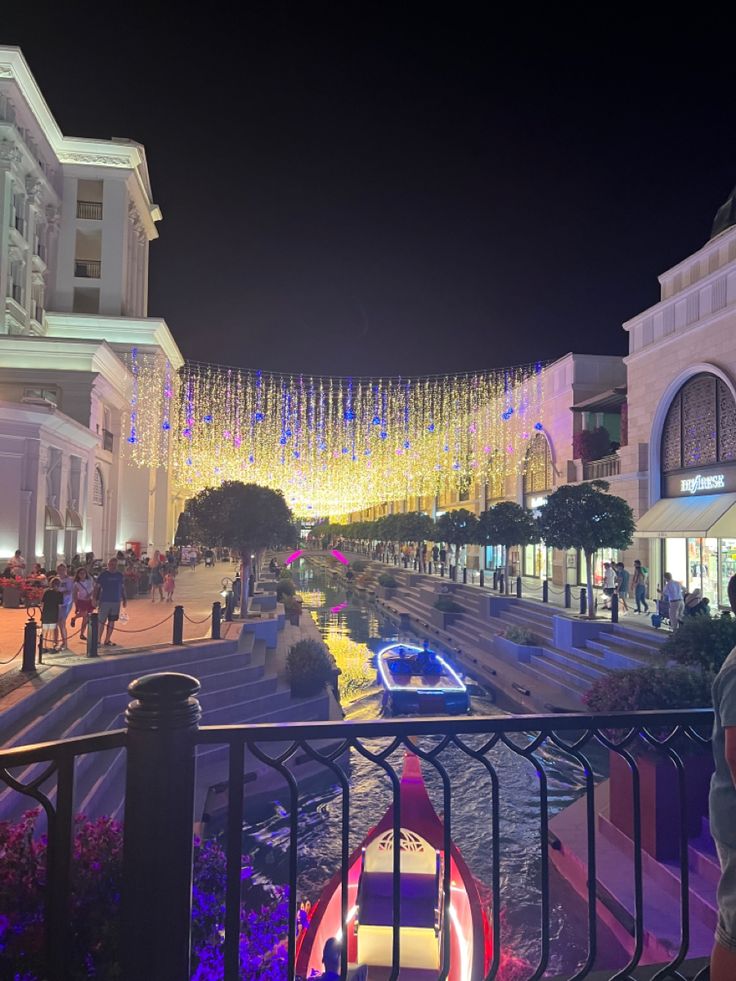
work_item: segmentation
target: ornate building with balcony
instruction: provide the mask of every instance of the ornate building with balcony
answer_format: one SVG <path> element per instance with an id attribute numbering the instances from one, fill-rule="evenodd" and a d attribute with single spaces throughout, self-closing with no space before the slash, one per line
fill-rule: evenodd
<path id="1" fill-rule="evenodd" d="M 126 460 L 125 412 L 129 408 L 132 379 L 127 356 L 133 346 L 162 358 L 175 370 L 183 361 L 164 320 L 148 318 L 148 253 L 161 214 L 152 197 L 144 148 L 133 141 L 70 138 L 62 134 L 19 48 L 0 46 L 0 428 L 0 562 L 20 546 L 27 560 L 53 565 L 61 558 L 91 551 L 104 558 L 130 541 L 144 548 L 165 546 L 172 540 L 178 510 L 164 468 L 148 469 L 130 466 Z"/>

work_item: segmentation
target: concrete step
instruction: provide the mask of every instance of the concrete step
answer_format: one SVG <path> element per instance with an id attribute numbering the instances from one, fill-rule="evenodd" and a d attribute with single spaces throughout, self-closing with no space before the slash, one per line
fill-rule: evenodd
<path id="1" fill-rule="evenodd" d="M 544 652 L 546 656 L 564 666 L 568 665 L 573 669 L 589 677 L 591 682 L 607 674 L 607 670 L 602 659 L 589 652 L 574 649 L 565 651 L 552 647 L 545 647 Z"/>
<path id="2" fill-rule="evenodd" d="M 583 694 L 589 689 L 592 679 L 580 669 L 569 664 L 563 664 L 551 657 L 548 651 L 544 650 L 542 654 L 532 656 L 531 665 L 539 669 L 543 664 L 544 673 L 568 689 Z"/>
<path id="3" fill-rule="evenodd" d="M 585 649 L 604 657 L 607 667 L 613 670 L 619 669 L 636 668 L 652 663 L 652 658 L 643 656 L 620 645 L 612 645 L 606 640 L 601 639 L 597 640 L 585 640 Z"/>
<path id="4" fill-rule="evenodd" d="M 522 627 L 531 631 L 537 637 L 551 641 L 553 638 L 553 627 L 542 622 L 528 617 L 523 611 L 505 610 L 498 619 L 507 624 L 511 624 Z"/>

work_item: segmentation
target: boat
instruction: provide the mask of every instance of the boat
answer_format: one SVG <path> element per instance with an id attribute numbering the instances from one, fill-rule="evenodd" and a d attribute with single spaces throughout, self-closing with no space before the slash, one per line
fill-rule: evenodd
<path id="1" fill-rule="evenodd" d="M 396 643 L 383 648 L 377 655 L 378 680 L 385 690 L 385 702 L 394 714 L 463 714 L 469 710 L 469 696 L 467 687 L 443 655 L 430 650 L 427 644 L 422 647 L 401 643 Z"/>
<path id="2" fill-rule="evenodd" d="M 457 847 L 451 842 L 449 862 L 450 896 L 444 892 L 444 827 L 429 799 L 418 758 L 407 752 L 400 784 L 400 815 L 402 824 L 400 838 L 400 931 L 399 978 L 403 981 L 436 981 L 444 962 L 445 915 L 449 915 L 449 981 L 474 981 L 485 976 L 491 963 L 493 942 L 490 926 L 476 882 Z M 322 955 L 326 941 L 335 937 L 348 957 L 348 977 L 357 969 L 365 969 L 365 981 L 386 981 L 392 974 L 393 916 L 394 804 L 348 859 L 346 938 L 341 925 L 341 872 L 329 881 L 312 911 L 308 926 L 297 939 L 296 978 L 308 980 L 322 972 Z"/>

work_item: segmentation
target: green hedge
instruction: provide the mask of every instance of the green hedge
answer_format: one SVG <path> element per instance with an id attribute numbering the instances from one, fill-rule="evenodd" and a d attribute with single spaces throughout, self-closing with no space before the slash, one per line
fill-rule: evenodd
<path id="1" fill-rule="evenodd" d="M 736 619 L 729 616 L 711 617 L 699 616 L 685 619 L 680 628 L 667 638 L 661 649 L 663 656 L 682 665 L 697 667 L 709 675 L 715 675 L 732 649 L 736 646 Z"/>
<path id="2" fill-rule="evenodd" d="M 687 667 L 650 666 L 635 669 L 617 670 L 595 681 L 584 697 L 584 701 L 593 712 L 602 713 L 655 710 L 699 708 L 711 706 L 711 677 Z"/>
<path id="3" fill-rule="evenodd" d="M 325 683 L 332 678 L 334 667 L 323 644 L 313 639 L 304 639 L 299 641 L 291 647 L 287 655 L 287 676 L 290 682 L 292 695 L 302 697 L 318 694 L 324 687 Z"/>

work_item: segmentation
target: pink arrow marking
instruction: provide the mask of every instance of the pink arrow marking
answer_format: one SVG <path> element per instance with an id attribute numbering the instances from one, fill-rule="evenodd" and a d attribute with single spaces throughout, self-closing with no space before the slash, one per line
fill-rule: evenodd
<path id="1" fill-rule="evenodd" d="M 336 606 L 330 609 L 331 614 L 332 613 L 337 613 L 341 611 L 347 607 L 347 602 L 343 602 L 343 603 Z"/>
<path id="2" fill-rule="evenodd" d="M 298 558 L 303 554 L 303 550 L 298 550 L 293 553 L 286 559 L 284 564 L 287 565 L 289 564 Z"/>
<path id="3" fill-rule="evenodd" d="M 347 566 L 349 565 L 349 561 L 338 549 L 333 549 L 330 554 L 343 564 Z"/>

